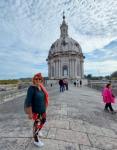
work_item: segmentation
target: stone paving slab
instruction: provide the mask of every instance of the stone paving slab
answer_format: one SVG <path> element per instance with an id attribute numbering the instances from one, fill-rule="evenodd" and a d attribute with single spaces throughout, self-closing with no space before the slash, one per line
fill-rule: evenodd
<path id="1" fill-rule="evenodd" d="M 26 148 L 27 148 L 29 143 L 31 142 L 31 138 L 26 139 L 28 138 L 0 138 L 0 150 L 26 150 Z"/>
<path id="2" fill-rule="evenodd" d="M 88 135 L 90 140 L 91 144 L 95 147 L 101 148 L 107 150 L 117 150 L 117 138 L 114 139 L 114 138 L 105 137 L 96 135 L 92 135 L 90 134 Z"/>
<path id="3" fill-rule="evenodd" d="M 55 139 L 57 129 L 55 128 L 50 128 L 48 133 L 47 138 L 54 139 Z"/>
<path id="4" fill-rule="evenodd" d="M 85 125 L 85 131 L 88 133 L 99 135 L 106 136 L 110 137 L 117 138 L 117 136 L 113 130 L 105 128 L 100 127 L 87 123 L 85 123 L 84 127 Z"/>
<path id="5" fill-rule="evenodd" d="M 88 140 L 87 134 L 79 132 L 72 131 L 70 130 L 58 129 L 56 135 L 56 139 L 58 140 L 62 140 L 68 142 L 72 142 L 80 144 L 89 145 L 90 145 L 89 138 Z"/>
<path id="6" fill-rule="evenodd" d="M 80 146 L 80 150 L 103 150 L 101 149 L 100 149 L 92 147 L 81 145 Z"/>
<path id="7" fill-rule="evenodd" d="M 86 134 L 86 129 L 84 125 L 82 120 L 79 120 L 75 121 L 70 121 L 70 129 L 74 131 L 76 131 L 85 132 Z"/>
<path id="8" fill-rule="evenodd" d="M 0 137 L 30 137 L 31 134 L 32 136 L 32 129 L 31 131 L 32 126 L 32 122 L 31 121 L 26 119 L 25 116 L 23 119 L 21 116 L 14 114 L 13 116 L 13 113 L 11 117 L 10 114 L 7 114 L 5 118 L 3 118 L 2 123 L 0 125 Z M 0 115 L 0 118 L 4 117 L 4 115 Z M 8 115 L 8 119 L 7 117 Z M 22 126 L 21 124 L 22 122 Z M 26 132 L 27 131 L 29 132 Z"/>
<path id="9" fill-rule="evenodd" d="M 52 127 L 64 129 L 69 129 L 69 121 L 64 120 L 60 121 L 62 120 L 55 120 L 57 121 L 53 120 L 50 120 L 49 122 L 45 124 L 45 127 L 51 128 Z"/>
<path id="10" fill-rule="evenodd" d="M 110 128 L 114 130 L 116 133 L 117 135 L 117 123 L 111 123 L 110 126 Z"/>

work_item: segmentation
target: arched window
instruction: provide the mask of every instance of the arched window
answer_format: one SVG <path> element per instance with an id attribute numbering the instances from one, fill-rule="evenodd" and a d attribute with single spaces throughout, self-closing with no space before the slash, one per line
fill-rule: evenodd
<path id="1" fill-rule="evenodd" d="M 54 77 L 54 66 L 52 66 L 52 77 Z"/>
<path id="2" fill-rule="evenodd" d="M 66 65 L 63 66 L 63 70 L 62 73 L 63 71 L 63 76 L 68 76 L 68 66 Z"/>

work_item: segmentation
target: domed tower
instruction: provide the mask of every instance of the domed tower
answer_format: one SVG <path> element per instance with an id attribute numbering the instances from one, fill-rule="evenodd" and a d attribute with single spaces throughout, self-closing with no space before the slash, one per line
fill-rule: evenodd
<path id="1" fill-rule="evenodd" d="M 80 79 L 84 77 L 84 70 L 83 68 L 84 58 L 81 47 L 80 46 L 78 42 L 73 39 L 69 37 L 68 32 L 68 25 L 66 24 L 64 12 L 63 15 L 63 20 L 61 25 L 60 26 L 60 38 L 58 39 L 52 44 L 50 49 L 49 52 L 47 60 L 48 62 L 48 75 L 49 79 L 59 79 L 63 78 L 74 79 Z"/>

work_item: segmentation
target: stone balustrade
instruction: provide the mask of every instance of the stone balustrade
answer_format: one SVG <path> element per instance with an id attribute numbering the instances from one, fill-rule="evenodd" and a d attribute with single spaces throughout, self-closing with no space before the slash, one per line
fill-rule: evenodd
<path id="1" fill-rule="evenodd" d="M 90 81 L 92 80 L 88 81 L 88 87 L 101 91 L 102 91 L 102 90 L 107 83 L 109 83 L 109 81 Z M 115 96 L 117 96 L 117 82 L 115 81 L 111 81 L 112 86 L 112 90 Z"/>
<path id="2" fill-rule="evenodd" d="M 8 91 L 4 91 L 0 93 L 0 103 L 4 103 L 5 102 L 13 99 L 20 96 L 26 95 L 26 92 L 27 88 L 23 88 L 25 89 L 21 89 L 19 90 L 17 89 Z"/>

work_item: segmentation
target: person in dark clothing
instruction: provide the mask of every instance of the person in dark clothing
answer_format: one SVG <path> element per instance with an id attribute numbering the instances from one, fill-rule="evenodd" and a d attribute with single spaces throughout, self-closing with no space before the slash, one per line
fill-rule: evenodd
<path id="1" fill-rule="evenodd" d="M 41 147 L 45 144 L 39 139 L 39 135 L 41 134 L 40 130 L 41 130 L 43 126 L 46 121 L 46 109 L 48 105 L 48 94 L 45 88 L 42 83 L 43 82 L 43 78 L 41 74 L 42 73 L 40 73 L 36 74 L 33 78 L 33 85 L 31 85 L 28 89 L 26 98 L 24 106 L 25 107 L 27 111 L 26 112 L 28 116 L 29 119 L 33 119 L 34 121 L 33 130 L 34 144 L 39 147 Z"/>
<path id="2" fill-rule="evenodd" d="M 80 80 L 80 87 L 82 87 L 82 80 Z"/>
<path id="3" fill-rule="evenodd" d="M 74 85 L 76 88 L 76 81 L 74 81 Z"/>
<path id="4" fill-rule="evenodd" d="M 64 90 L 64 83 L 62 79 L 59 80 L 60 92 L 63 92 Z"/>

